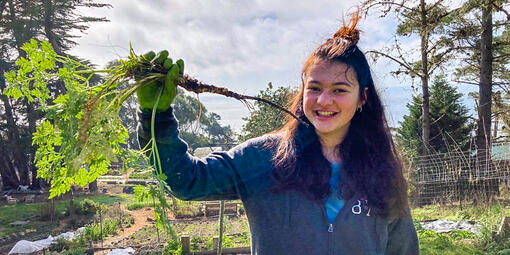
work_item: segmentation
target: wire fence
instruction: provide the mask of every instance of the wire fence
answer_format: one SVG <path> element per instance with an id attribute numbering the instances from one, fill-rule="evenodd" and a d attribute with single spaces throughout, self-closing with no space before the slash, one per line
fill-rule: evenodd
<path id="1" fill-rule="evenodd" d="M 445 153 L 437 153 L 425 156 L 417 157 L 409 160 L 408 179 L 411 186 L 411 202 L 418 206 L 436 203 L 444 204 L 451 203 L 471 203 L 488 202 L 497 199 L 510 199 L 510 143 L 493 144 L 491 149 L 487 151 L 478 152 L 481 156 L 477 156 L 477 151 L 453 151 Z"/>

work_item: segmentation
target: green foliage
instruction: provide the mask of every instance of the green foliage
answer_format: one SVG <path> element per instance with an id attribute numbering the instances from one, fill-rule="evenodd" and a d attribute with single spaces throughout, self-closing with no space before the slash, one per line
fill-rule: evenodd
<path id="1" fill-rule="evenodd" d="M 121 150 L 119 157 L 123 159 L 122 162 L 122 171 L 127 172 L 128 170 L 132 170 L 134 175 L 140 172 L 147 172 L 150 176 L 154 169 L 152 166 L 147 164 L 148 160 L 147 156 L 142 152 L 138 150 L 132 149 L 127 149 L 125 150 Z"/>
<path id="2" fill-rule="evenodd" d="M 242 233 L 232 238 L 232 241 L 237 245 L 235 246 L 242 247 L 249 247 L 251 243 L 250 242 L 250 238 L 249 231 L 247 231 Z"/>
<path id="3" fill-rule="evenodd" d="M 142 185 L 137 185 L 133 188 L 134 192 L 136 201 L 141 202 L 143 202 L 147 200 L 147 199 L 151 199 L 153 198 L 150 188 Z"/>
<path id="4" fill-rule="evenodd" d="M 200 207 L 202 206 L 201 202 L 195 201 L 185 201 L 177 199 L 174 200 L 178 203 L 176 203 L 176 212 L 175 210 L 176 217 L 192 217 L 200 215 Z"/>
<path id="5" fill-rule="evenodd" d="M 103 97 L 99 94 L 104 92 L 105 86 L 95 87 L 89 87 L 89 81 L 95 72 L 88 67 L 69 58 L 60 56 L 55 53 L 48 42 L 43 41 L 39 44 L 34 39 L 24 45 L 23 50 L 27 53 L 27 58 L 21 57 L 17 62 L 19 69 L 5 74 L 9 85 L 4 93 L 9 96 L 16 98 L 24 97 L 31 101 L 37 100 L 41 109 L 45 112 L 45 120 L 38 126 L 32 141 L 37 147 L 35 159 L 38 170 L 38 176 L 51 182 L 50 198 L 67 192 L 72 184 L 83 186 L 93 181 L 106 172 L 111 162 L 117 161 L 117 155 L 123 150 L 120 144 L 125 144 L 125 140 L 129 135 L 116 114 L 115 105 L 109 104 L 115 97 L 116 93 L 108 93 Z M 68 93 L 60 95 L 49 106 L 47 101 L 51 98 L 47 83 L 57 78 L 63 82 Z M 63 66 L 54 72 L 58 62 Z M 86 73 L 91 74 L 86 77 L 81 76 Z"/>
<path id="6" fill-rule="evenodd" d="M 167 244 L 164 248 L 162 252 L 162 254 L 167 255 L 181 255 L 182 253 L 182 246 L 180 242 L 172 239 L 173 240 L 169 240 Z"/>
<path id="7" fill-rule="evenodd" d="M 129 136 L 119 117 L 123 102 L 140 88 L 152 83 L 164 80 L 165 74 L 155 71 L 163 68 L 159 64 L 145 61 L 136 55 L 131 48 L 129 56 L 126 60 L 119 60 L 120 64 L 111 66 L 106 70 L 95 70 L 77 61 L 56 54 L 47 42 L 38 43 L 34 39 L 22 46 L 28 57 L 19 59 L 17 71 L 11 71 L 6 75 L 9 85 L 5 93 L 16 98 L 24 97 L 30 100 L 37 99 L 39 106 L 45 113 L 45 119 L 37 128 L 33 136 L 33 144 L 38 146 L 35 157 L 38 175 L 51 183 L 50 198 L 66 193 L 74 183 L 83 186 L 94 181 L 101 175 L 106 173 L 111 162 L 116 162 L 119 157 L 125 158 L 126 166 L 133 162 L 138 163 L 144 158 L 136 154 L 147 153 L 146 149 L 150 148 L 149 158 L 154 168 L 159 170 L 154 172 L 158 185 L 150 188 L 149 193 L 158 203 L 154 203 L 157 226 L 163 227 L 175 238 L 165 210 L 170 208 L 165 197 L 165 190 L 171 190 L 165 183 L 166 177 L 162 172 L 153 129 L 155 109 L 152 113 L 151 125 L 152 129 L 150 142 L 142 152 L 125 151 L 124 145 Z M 49 105 L 46 101 L 50 98 L 49 91 L 44 89 L 50 80 L 62 80 L 68 93 L 60 95 Z M 102 85 L 91 87 L 89 80 L 98 72 L 109 73 Z M 118 88 L 133 76 L 137 77 L 135 82 L 124 88 Z M 62 66 L 56 73 L 50 71 L 57 69 L 57 63 Z M 183 73 L 172 76 L 177 80 Z M 156 99 L 155 106 L 159 102 L 161 93 Z M 92 226 L 90 233 L 95 233 Z M 184 64 L 180 60 L 179 67 Z"/>
<path id="8" fill-rule="evenodd" d="M 455 255 L 465 255 L 484 254 L 483 252 L 473 247 L 468 246 L 462 244 L 458 242 L 459 240 L 457 236 L 447 235 L 449 234 L 438 233 L 429 230 L 417 231 L 420 242 L 420 254 Z"/>
<path id="9" fill-rule="evenodd" d="M 443 153 L 455 150 L 467 150 L 469 145 L 471 131 L 474 125 L 470 122 L 467 108 L 461 102 L 462 94 L 457 92 L 456 88 L 448 84 L 442 76 L 437 76 L 430 88 L 430 116 L 431 120 L 430 133 L 430 146 L 437 152 Z M 398 144 L 404 147 L 408 156 L 414 157 L 419 156 L 422 144 L 421 138 L 422 134 L 421 124 L 422 114 L 422 100 L 420 96 L 413 96 L 412 101 L 406 105 L 409 110 L 409 114 L 404 116 L 396 135 Z"/>
<path id="10" fill-rule="evenodd" d="M 179 125 L 180 137 L 187 142 L 191 151 L 193 151 L 197 148 L 210 146 L 210 144 L 230 144 L 235 142 L 234 134 L 230 126 L 222 126 L 220 123 L 221 117 L 217 114 L 213 112 L 208 112 L 205 106 L 196 98 L 187 94 L 180 89 L 178 93 L 180 96 L 175 98 L 173 107 L 176 118 L 179 120 Z"/>
<path id="11" fill-rule="evenodd" d="M 5 95 L 18 99 L 25 96 L 29 102 L 32 102 L 37 98 L 40 104 L 45 105 L 47 100 L 51 98 L 47 84 L 50 80 L 46 77 L 49 77 L 55 69 L 56 59 L 56 54 L 53 50 L 50 43 L 46 41 L 42 41 L 39 49 L 39 44 L 34 38 L 29 41 L 20 48 L 27 54 L 28 59 L 21 57 L 16 61 L 16 65 L 20 67 L 17 72 L 12 71 L 6 74 L 5 75 L 7 81 L 10 85 L 4 91 Z M 58 70 L 68 77 L 64 70 Z"/>
<path id="12" fill-rule="evenodd" d="M 81 234 L 77 236 L 72 240 L 67 240 L 63 238 L 60 238 L 55 241 L 49 248 L 50 251 L 55 251 L 60 252 L 63 254 L 70 254 L 68 255 L 75 254 L 85 254 L 85 249 L 83 248 L 87 245 L 85 235 Z"/>
<path id="13" fill-rule="evenodd" d="M 90 199 L 85 199 L 77 203 L 76 209 L 76 213 L 80 215 L 93 215 L 96 213 L 99 206 L 100 205 L 96 202 Z"/>
<path id="14" fill-rule="evenodd" d="M 239 141 L 244 141 L 276 130 L 282 127 L 285 123 L 285 113 L 266 104 L 257 101 L 255 104 L 257 110 L 251 112 L 250 116 L 242 119 L 247 122 L 242 127 L 242 133 L 239 137 Z M 274 88 L 271 82 L 266 89 L 260 91 L 257 97 L 264 98 L 281 105 L 286 105 L 291 96 L 297 92 L 288 87 L 282 87 Z"/>
<path id="15" fill-rule="evenodd" d="M 222 248 L 231 248 L 235 247 L 235 244 L 229 236 L 225 235 L 223 235 L 222 242 Z M 207 248 L 208 250 L 212 250 L 213 248 L 213 237 L 210 237 L 207 242 Z"/>
<path id="16" fill-rule="evenodd" d="M 129 210 L 138 210 L 143 208 L 152 207 L 155 205 L 152 201 L 146 201 L 142 202 L 134 202 L 130 203 L 125 207 Z M 157 206 L 160 203 L 156 203 Z"/>
<path id="17" fill-rule="evenodd" d="M 152 173 L 148 172 L 142 172 L 138 173 L 136 172 L 129 175 L 130 180 L 131 179 L 151 179 L 153 177 Z"/>
<path id="18" fill-rule="evenodd" d="M 87 240 L 94 241 L 98 241 L 103 239 L 110 235 L 114 235 L 118 232 L 119 220 L 116 220 L 104 219 L 101 224 L 99 223 L 90 224 L 85 226 L 84 234 Z"/>
<path id="19" fill-rule="evenodd" d="M 72 248 L 68 250 L 67 250 L 62 254 L 65 255 L 81 255 L 86 254 L 86 252 L 85 248 L 81 247 L 77 247 L 79 248 Z"/>
<path id="20" fill-rule="evenodd" d="M 446 254 L 498 254 L 501 250 L 510 249 L 510 240 L 497 240 L 492 236 L 492 232 L 497 231 L 502 218 L 510 214 L 510 206 L 496 205 L 464 206 L 462 209 L 457 206 L 452 206 L 446 207 L 438 205 L 431 205 L 413 209 L 412 213 L 419 236 L 421 254 L 442 254 L 441 249 L 445 250 Z M 448 234 L 435 234 L 435 232 L 431 232 L 424 233 L 425 230 L 419 226 L 419 221 L 427 220 L 442 219 L 454 221 L 472 221 L 480 223 L 482 227 L 480 235 L 475 235 L 469 232 L 463 231 L 453 231 Z M 463 239 L 470 239 L 474 241 L 472 245 L 466 244 L 462 245 L 458 242 Z M 454 253 L 455 248 L 460 252 Z"/>

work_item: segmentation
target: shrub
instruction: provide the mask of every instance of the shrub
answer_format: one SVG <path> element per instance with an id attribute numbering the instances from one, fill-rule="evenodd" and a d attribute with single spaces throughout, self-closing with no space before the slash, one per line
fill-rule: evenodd
<path id="1" fill-rule="evenodd" d="M 96 202 L 90 199 L 84 199 L 77 204 L 76 209 L 76 213 L 80 215 L 94 215 L 97 211 L 99 204 Z"/>
<path id="2" fill-rule="evenodd" d="M 181 255 L 182 253 L 182 245 L 179 241 L 171 239 L 172 240 L 169 240 L 167 244 L 164 248 L 162 252 L 163 255 Z"/>
<path id="3" fill-rule="evenodd" d="M 55 207 L 56 206 L 49 201 L 45 203 L 42 203 L 39 208 L 40 214 L 40 219 L 44 221 L 45 220 L 50 220 L 51 218 L 56 216 L 55 211 L 56 213 Z"/>
<path id="4" fill-rule="evenodd" d="M 101 240 L 101 236 L 104 240 L 104 238 L 109 235 L 114 235 L 116 234 L 118 230 L 119 222 L 118 220 L 104 220 L 102 224 L 102 237 L 101 234 L 101 225 L 98 223 L 87 225 L 85 228 L 85 236 L 87 240 L 96 241 L 97 241 Z"/>
<path id="5" fill-rule="evenodd" d="M 72 241 L 69 241 L 63 238 L 60 238 L 50 245 L 49 250 L 52 251 L 62 252 L 62 251 L 70 249 L 71 245 L 72 245 Z"/>
<path id="6" fill-rule="evenodd" d="M 63 255 L 81 255 L 86 254 L 86 252 L 85 248 L 81 247 L 76 247 L 78 248 L 73 248 L 68 250 L 63 253 Z"/>
<path id="7" fill-rule="evenodd" d="M 50 251 L 54 251 L 65 254 L 85 254 L 83 247 L 85 247 L 86 243 L 85 236 L 82 234 L 77 236 L 72 240 L 67 240 L 63 238 L 58 238 L 49 248 Z"/>
<path id="8" fill-rule="evenodd" d="M 222 246 L 222 248 L 234 248 L 235 246 L 235 244 L 229 236 L 225 235 L 223 235 Z M 208 238 L 207 247 L 208 250 L 212 250 L 213 248 L 213 237 Z"/>
<path id="9" fill-rule="evenodd" d="M 202 237 L 198 236 L 195 236 L 191 238 L 190 243 L 191 248 L 190 246 L 191 251 L 198 251 L 202 248 L 201 247 L 200 245 L 204 243 L 204 239 Z"/>

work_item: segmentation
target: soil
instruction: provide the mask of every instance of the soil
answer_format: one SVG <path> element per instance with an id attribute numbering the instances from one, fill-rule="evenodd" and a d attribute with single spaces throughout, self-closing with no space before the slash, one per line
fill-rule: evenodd
<path id="1" fill-rule="evenodd" d="M 125 228 L 121 231 L 115 236 L 110 237 L 105 240 L 102 245 L 104 247 L 120 247 L 119 244 L 125 239 L 129 238 L 132 234 L 149 225 L 153 224 L 154 220 L 154 211 L 151 207 L 132 211 L 126 211 L 134 218 L 134 222 L 129 228 Z M 106 254 L 111 250 L 109 249 L 98 251 L 94 254 Z M 124 204 L 120 207 L 125 210 Z M 173 218 L 173 215 L 169 215 L 169 217 Z M 101 247 L 101 244 L 96 245 Z"/>
<path id="2" fill-rule="evenodd" d="M 171 237 L 161 230 L 158 237 L 158 232 L 155 227 L 154 212 L 153 208 L 144 208 L 136 210 L 127 210 L 122 203 L 121 209 L 132 216 L 134 220 L 133 224 L 120 230 L 115 236 L 111 236 L 105 239 L 102 244 L 99 242 L 94 245 L 95 249 L 95 254 L 106 254 L 113 248 L 124 248 L 131 247 L 136 250 L 135 254 L 152 254 L 151 252 L 159 250 L 166 244 Z M 187 235 L 193 238 L 201 238 L 202 240 L 198 246 L 201 250 L 206 248 L 207 240 L 216 234 L 218 220 L 218 216 L 206 217 L 201 216 L 195 217 L 177 219 L 170 211 L 168 215 L 174 229 L 178 234 L 178 236 Z M 6 254 L 12 247 L 14 243 L 22 239 L 29 240 L 39 240 L 47 237 L 49 233 L 59 233 L 73 230 L 69 229 L 70 223 L 70 219 L 66 218 L 59 221 L 50 228 L 46 227 L 40 228 L 34 232 L 26 234 L 22 236 L 13 236 L 7 239 L 0 240 L 0 254 Z M 232 216 L 227 218 L 226 231 L 230 237 L 236 236 L 246 235 L 247 225 L 246 220 L 246 216 Z M 114 185 L 99 182 L 99 193 L 107 195 L 115 195 L 123 193 L 123 189 L 124 185 Z M 74 191 L 74 198 L 90 195 L 87 189 L 80 188 Z M 36 202 L 41 202 L 46 201 L 48 194 L 44 193 L 36 196 Z M 106 249 L 99 249 L 102 247 Z"/>

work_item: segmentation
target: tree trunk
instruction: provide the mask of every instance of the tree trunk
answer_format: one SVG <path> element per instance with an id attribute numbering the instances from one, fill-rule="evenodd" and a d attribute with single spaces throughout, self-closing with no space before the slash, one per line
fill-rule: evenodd
<path id="1" fill-rule="evenodd" d="M 2 188 L 3 190 L 16 189 L 19 185 L 20 183 L 15 171 L 14 172 L 14 167 L 8 155 L 4 153 L 0 159 L 0 173 L 2 181 Z"/>
<path id="2" fill-rule="evenodd" d="M 481 50 L 479 97 L 478 120 L 477 137 L 476 141 L 477 145 L 478 155 L 485 163 L 489 158 L 489 151 L 491 140 L 491 108 L 492 102 L 491 98 L 492 90 L 492 72 L 493 74 L 492 65 L 493 56 L 492 47 L 492 36 L 493 32 L 492 25 L 492 6 L 488 0 L 482 10 L 482 24 L 481 47 L 480 52 Z"/>
<path id="3" fill-rule="evenodd" d="M 94 181 L 90 183 L 89 184 L 89 192 L 96 192 L 98 191 L 98 187 L 97 180 Z"/>
<path id="4" fill-rule="evenodd" d="M 428 59 L 428 48 L 429 32 L 427 26 L 427 20 L 426 11 L 425 0 L 420 0 L 421 18 L 421 34 L 420 32 L 421 41 L 422 77 L 421 75 L 422 95 L 422 138 L 423 146 L 422 155 L 428 155 L 430 152 L 429 139 L 430 141 L 430 128 L 429 93 L 428 84 L 429 80 Z"/>
<path id="5" fill-rule="evenodd" d="M 478 167 L 480 171 L 482 180 L 479 187 L 478 192 L 484 200 L 491 197 L 493 195 L 491 191 L 493 188 L 490 181 L 485 178 L 490 166 L 491 154 L 491 126 L 492 84 L 493 66 L 492 68 L 493 54 L 492 39 L 493 35 L 492 12 L 492 7 L 491 0 L 486 0 L 482 7 L 482 29 L 480 49 L 481 54 L 480 69 L 479 101 L 476 142 L 477 148 Z"/>
<path id="6" fill-rule="evenodd" d="M 0 1 L 0 21 L 3 20 L 3 13 L 6 8 L 5 7 L 7 2 L 5 1 Z"/>
<path id="7" fill-rule="evenodd" d="M 26 158 L 23 154 L 21 146 L 19 129 L 16 124 L 14 117 L 13 108 L 8 98 L 2 93 L 0 93 L 0 99 L 4 106 L 4 114 L 6 121 L 6 127 L 7 139 L 5 147 L 2 151 L 3 153 L 2 157 L 4 161 L 1 167 L 0 172 L 2 175 L 2 181 L 8 181 L 3 183 L 4 189 L 9 187 L 16 188 L 21 183 L 16 173 L 16 168 L 14 164 L 16 164 L 18 169 L 22 169 L 26 164 L 25 160 Z M 0 91 L 4 91 L 6 87 L 6 82 L 4 78 L 4 62 L 0 62 Z"/>

